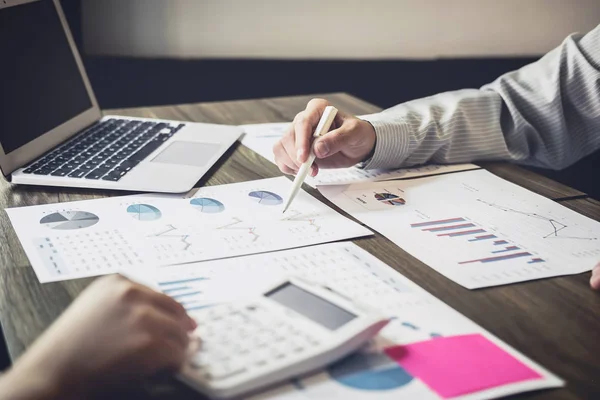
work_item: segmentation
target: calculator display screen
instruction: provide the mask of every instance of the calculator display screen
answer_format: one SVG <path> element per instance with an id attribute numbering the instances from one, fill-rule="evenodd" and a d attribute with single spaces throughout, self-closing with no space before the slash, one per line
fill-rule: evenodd
<path id="1" fill-rule="evenodd" d="M 358 316 L 324 299 L 288 282 L 265 294 L 266 297 L 274 301 L 299 313 L 330 330 L 334 330 L 344 325 Z"/>

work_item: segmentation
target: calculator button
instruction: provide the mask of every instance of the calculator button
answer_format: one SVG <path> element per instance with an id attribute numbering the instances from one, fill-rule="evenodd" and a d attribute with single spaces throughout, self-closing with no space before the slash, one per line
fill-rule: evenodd
<path id="1" fill-rule="evenodd" d="M 267 351 L 263 350 L 257 350 L 251 353 L 253 354 L 250 357 L 251 362 L 256 366 L 262 366 L 266 365 L 267 361 L 269 358 L 269 354 Z"/>
<path id="2" fill-rule="evenodd" d="M 237 328 L 236 333 L 236 335 L 241 339 L 245 339 L 252 335 L 252 330 L 249 328 L 245 326 L 244 326 Z"/>
<path id="3" fill-rule="evenodd" d="M 210 360 L 206 353 L 198 353 L 191 357 L 190 361 L 190 365 L 195 368 L 198 369 L 204 368 L 209 365 L 210 361 Z"/>
<path id="4" fill-rule="evenodd" d="M 220 307 L 221 310 L 223 310 L 223 312 L 228 313 L 234 312 L 237 310 L 230 304 L 222 304 Z"/>
<path id="5" fill-rule="evenodd" d="M 286 343 L 285 341 L 283 348 L 285 348 L 285 352 L 288 354 L 291 354 L 296 352 L 296 348 L 299 347 L 295 343 L 291 341 L 287 341 Z"/>
<path id="6" fill-rule="evenodd" d="M 270 357 L 275 360 L 280 360 L 286 357 L 286 355 L 285 348 L 281 348 L 281 347 L 275 346 L 276 347 L 272 347 L 269 351 L 270 355 Z"/>
<path id="7" fill-rule="evenodd" d="M 225 310 L 220 307 L 213 307 L 215 308 L 210 308 L 208 314 L 208 319 L 211 320 L 218 320 L 222 319 L 225 314 L 226 310 Z"/>
<path id="8" fill-rule="evenodd" d="M 232 353 L 235 353 L 233 354 L 240 352 L 244 347 L 243 343 L 238 339 L 239 340 L 234 341 L 230 348 Z"/>
<path id="9" fill-rule="evenodd" d="M 254 365 L 258 367 L 262 367 L 266 365 L 267 364 L 267 360 L 263 358 L 258 358 L 254 360 Z"/>
<path id="10" fill-rule="evenodd" d="M 246 347 L 244 347 L 239 350 L 239 354 L 242 356 L 246 356 L 250 354 L 251 352 L 250 348 Z"/>
<path id="11" fill-rule="evenodd" d="M 277 333 L 273 338 L 273 342 L 276 343 L 281 343 L 285 341 L 286 339 L 286 337 L 281 335 L 277 335 Z"/>
<path id="12" fill-rule="evenodd" d="M 229 322 L 233 325 L 235 326 L 239 324 L 244 324 L 249 320 L 244 315 L 238 312 L 236 312 L 231 314 L 228 318 Z"/>
<path id="13" fill-rule="evenodd" d="M 255 345 L 259 347 L 264 347 L 268 345 L 270 341 L 270 335 L 266 334 L 262 332 L 258 332 L 258 334 L 254 336 L 253 340 L 252 340 Z"/>
<path id="14" fill-rule="evenodd" d="M 292 351 L 296 352 L 294 353 L 299 353 L 304 351 L 305 349 L 304 345 L 296 344 L 294 346 L 293 344 Z"/>
<path id="15" fill-rule="evenodd" d="M 215 337 L 213 340 L 214 343 L 218 345 L 228 345 L 231 341 L 231 339 L 227 333 L 223 331 L 219 331 L 221 332 L 217 335 L 215 335 Z"/>
<path id="16" fill-rule="evenodd" d="M 218 359 L 218 363 L 220 364 L 224 364 L 223 363 L 227 364 L 231 362 L 232 362 L 232 360 L 231 356 L 227 355 L 223 355 Z"/>
<path id="17" fill-rule="evenodd" d="M 209 321 L 212 323 L 218 322 L 222 320 L 224 316 L 222 314 L 218 313 L 215 313 L 209 316 Z"/>
<path id="18" fill-rule="evenodd" d="M 246 371 L 246 367 L 237 367 L 233 368 L 221 365 L 216 365 L 218 366 L 211 367 L 205 375 L 207 379 L 212 380 L 216 380 L 225 379 L 242 373 Z"/>

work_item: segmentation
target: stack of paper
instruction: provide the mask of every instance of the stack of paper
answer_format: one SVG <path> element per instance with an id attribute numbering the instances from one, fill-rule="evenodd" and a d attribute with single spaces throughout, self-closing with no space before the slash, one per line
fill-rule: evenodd
<path id="1" fill-rule="evenodd" d="M 487 399 L 532 390 L 563 386 L 563 381 L 530 360 L 371 255 L 352 243 L 336 243 L 237 258 L 158 268 L 153 282 L 183 304 L 192 315 L 194 310 L 220 302 L 234 300 L 255 291 L 274 276 L 293 275 L 324 283 L 362 303 L 376 308 L 392 319 L 370 346 L 310 377 L 300 379 L 257 397 L 264 399 L 437 399 Z"/>
<path id="2" fill-rule="evenodd" d="M 471 289 L 589 271 L 600 258 L 600 224 L 552 201 L 506 181 L 484 170 L 479 170 L 406 181 L 395 181 L 319 187 L 322 194 L 348 213 L 384 235 L 409 253 L 452 280 Z"/>
<path id="3" fill-rule="evenodd" d="M 283 177 L 256 181 L 200 188 L 191 199 L 173 195 L 149 195 L 117 197 L 93 200 L 8 209 L 9 216 L 34 269 L 41 282 L 70 279 L 110 273 L 129 268 L 157 266 L 229 257 L 277 250 L 358 237 L 371 234 L 369 230 L 344 217 L 303 191 L 298 194 L 289 211 L 282 215 L 283 193 L 287 193 L 291 181 Z"/>

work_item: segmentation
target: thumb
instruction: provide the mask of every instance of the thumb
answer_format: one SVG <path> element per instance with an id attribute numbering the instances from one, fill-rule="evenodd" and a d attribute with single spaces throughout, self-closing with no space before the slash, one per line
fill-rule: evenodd
<path id="1" fill-rule="evenodd" d="M 317 139 L 314 145 L 314 149 L 315 155 L 319 158 L 325 158 L 335 154 L 341 151 L 345 148 L 349 146 L 352 140 L 352 134 L 354 133 L 342 125 L 341 127 L 333 130 L 322 136 L 321 138 Z"/>
<path id="2" fill-rule="evenodd" d="M 599 263 L 593 268 L 592 273 L 592 275 L 590 279 L 590 285 L 593 289 L 598 290 L 600 290 L 600 263 Z"/>

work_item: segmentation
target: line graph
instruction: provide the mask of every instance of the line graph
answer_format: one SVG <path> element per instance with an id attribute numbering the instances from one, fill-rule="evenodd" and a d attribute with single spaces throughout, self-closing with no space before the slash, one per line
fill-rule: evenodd
<path id="1" fill-rule="evenodd" d="M 193 245 L 189 240 L 190 235 L 178 233 L 178 228 L 171 224 L 168 224 L 164 229 L 157 233 L 150 235 L 150 237 L 162 238 L 163 237 L 177 238 L 183 245 L 183 251 L 187 250 Z"/>
<path id="2" fill-rule="evenodd" d="M 569 226 L 553 218 L 530 212 L 523 211 L 490 202 L 480 199 L 475 199 L 479 202 L 499 210 L 511 213 L 523 215 L 537 220 L 546 221 L 549 225 L 549 233 L 542 236 L 543 239 L 556 238 L 570 239 L 587 240 L 597 240 L 597 238 L 587 237 L 579 237 L 566 235 L 563 231 L 569 227 Z"/>
<path id="3" fill-rule="evenodd" d="M 252 238 L 252 243 L 258 240 L 260 236 L 256 231 L 256 227 L 250 226 L 244 226 L 243 224 L 244 222 L 241 218 L 233 217 L 231 222 L 225 225 L 220 226 L 215 229 L 222 230 L 239 230 L 246 231 Z"/>
<path id="4" fill-rule="evenodd" d="M 319 215 L 314 213 L 310 214 L 305 214 L 299 211 L 295 210 L 290 210 L 290 213 L 293 213 L 293 215 L 284 218 L 280 221 L 297 222 L 306 222 L 310 226 L 314 228 L 314 232 L 318 232 L 321 230 L 321 226 L 316 223 L 316 217 Z"/>

